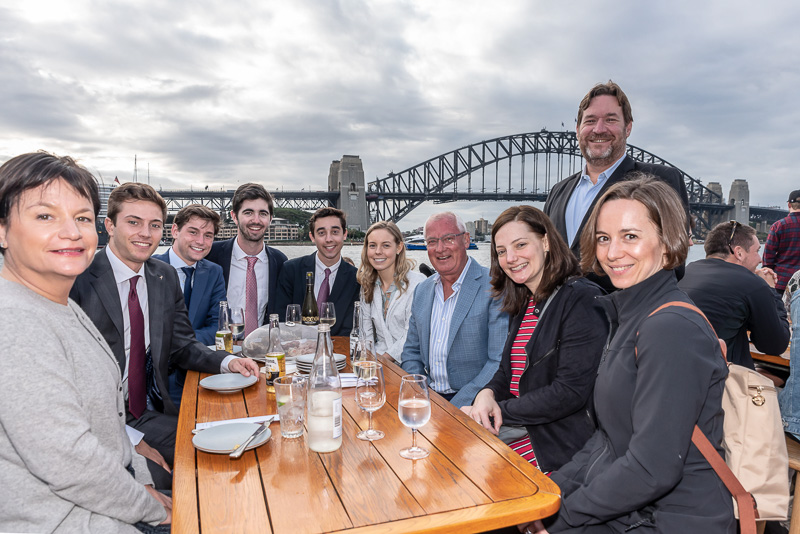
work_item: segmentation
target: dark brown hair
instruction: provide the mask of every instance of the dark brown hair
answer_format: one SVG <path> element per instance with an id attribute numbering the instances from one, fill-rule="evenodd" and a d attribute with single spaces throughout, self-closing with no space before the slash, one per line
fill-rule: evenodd
<path id="1" fill-rule="evenodd" d="M 340 219 L 343 232 L 347 231 L 346 218 L 345 213 L 341 210 L 330 207 L 318 209 L 309 220 L 309 228 L 312 235 L 315 230 L 315 224 L 318 219 L 326 217 L 337 217 Z"/>
<path id="2" fill-rule="evenodd" d="M 615 97 L 622 109 L 624 122 L 627 124 L 633 122 L 632 109 L 630 103 L 627 97 L 620 87 L 610 79 L 607 83 L 598 83 L 584 96 L 579 105 L 577 120 L 578 127 L 580 127 L 584 111 L 590 106 L 592 99 L 598 96 L 607 95 Z"/>
<path id="3" fill-rule="evenodd" d="M 243 202 L 247 200 L 263 199 L 267 202 L 269 215 L 272 219 L 274 212 L 274 202 L 272 196 L 262 185 L 255 183 L 246 183 L 238 187 L 234 194 L 232 201 L 232 210 L 237 216 Z"/>
<path id="4" fill-rule="evenodd" d="M 10 211 L 17 203 L 25 191 L 47 185 L 61 178 L 74 189 L 77 193 L 91 201 L 96 217 L 101 207 L 97 182 L 89 171 L 67 156 L 60 157 L 43 151 L 38 152 L 22 154 L 6 161 L 0 168 L 0 221 L 6 221 Z"/>
<path id="5" fill-rule="evenodd" d="M 539 209 L 526 205 L 509 207 L 497 218 L 492 227 L 491 268 L 490 272 L 493 296 L 502 300 L 502 310 L 514 316 L 525 308 L 531 295 L 530 291 L 524 284 L 517 284 L 510 279 L 500 266 L 495 246 L 495 238 L 498 231 L 507 224 L 513 221 L 524 222 L 531 231 L 542 237 L 547 236 L 549 251 L 545 256 L 542 277 L 533 299 L 540 303 L 544 302 L 557 287 L 561 285 L 571 276 L 580 274 L 577 260 L 561 237 L 550 219 Z"/>
<path id="6" fill-rule="evenodd" d="M 753 244 L 753 238 L 756 234 L 756 230 L 748 225 L 743 225 L 734 221 L 728 221 L 717 225 L 707 234 L 704 245 L 704 249 L 707 256 L 714 255 L 720 255 L 726 258 L 731 254 L 731 250 L 737 246 L 741 247 L 747 252 Z M 732 231 L 734 237 L 731 239 Z"/>
<path id="7" fill-rule="evenodd" d="M 201 204 L 191 204 L 184 207 L 175 215 L 173 223 L 179 231 L 192 217 L 197 217 L 203 220 L 212 222 L 214 229 L 214 234 L 218 233 L 221 219 L 219 215 L 211 209 Z"/>
<path id="8" fill-rule="evenodd" d="M 116 218 L 125 202 L 140 201 L 152 202 L 161 208 L 162 214 L 162 221 L 166 223 L 166 218 L 167 208 L 164 200 L 153 187 L 147 184 L 131 182 L 127 182 L 113 189 L 108 200 L 108 210 L 107 217 L 116 225 Z"/>
<path id="9" fill-rule="evenodd" d="M 674 189 L 653 175 L 636 171 L 627 174 L 624 181 L 614 185 L 606 191 L 596 204 L 581 236 L 581 266 L 584 272 L 593 272 L 600 275 L 605 274 L 596 257 L 597 241 L 596 235 L 598 214 L 605 203 L 614 200 L 633 200 L 639 202 L 646 208 L 649 218 L 656 227 L 660 241 L 666 249 L 663 269 L 671 270 L 684 263 L 686 259 L 690 242 L 687 229 L 688 225 L 687 214 L 680 199 Z"/>

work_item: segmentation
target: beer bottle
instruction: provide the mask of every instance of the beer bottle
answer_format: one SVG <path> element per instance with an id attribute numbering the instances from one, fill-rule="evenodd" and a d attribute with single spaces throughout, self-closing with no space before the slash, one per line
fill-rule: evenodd
<path id="1" fill-rule="evenodd" d="M 302 322 L 305 325 L 317 325 L 319 322 L 319 313 L 315 295 L 314 294 L 314 272 L 306 272 L 306 290 L 301 312 Z"/>
<path id="2" fill-rule="evenodd" d="M 270 341 L 268 351 L 265 358 L 267 392 L 274 392 L 273 380 L 278 377 L 285 375 L 285 351 L 281 343 L 281 339 L 278 314 L 269 314 L 270 326 L 269 337 Z"/>

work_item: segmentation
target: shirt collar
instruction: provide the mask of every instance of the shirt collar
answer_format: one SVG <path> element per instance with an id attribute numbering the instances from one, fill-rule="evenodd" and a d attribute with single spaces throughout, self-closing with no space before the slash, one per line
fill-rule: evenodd
<path id="1" fill-rule="evenodd" d="M 131 269 L 125 264 L 115 255 L 110 246 L 106 246 L 105 251 L 109 260 L 116 283 L 119 284 L 128 280 L 135 276 L 139 275 L 144 276 L 144 269 L 140 269 L 140 272 L 136 272 Z"/>
<path id="2" fill-rule="evenodd" d="M 235 260 L 239 261 L 249 256 L 241 248 L 238 243 L 238 238 L 234 238 L 232 251 L 232 255 Z M 260 252 L 253 257 L 259 258 L 257 259 L 265 263 L 267 262 L 266 247 L 265 245 Z"/>
<path id="3" fill-rule="evenodd" d="M 335 273 L 338 269 L 342 261 L 341 254 L 338 261 L 332 266 L 328 266 L 323 263 L 320 259 L 318 253 L 315 253 L 315 265 L 317 270 L 324 272 L 325 269 L 330 269 L 331 274 Z"/>
<path id="4" fill-rule="evenodd" d="M 459 277 L 452 285 L 454 292 L 459 290 L 466 276 L 466 274 L 470 267 L 472 260 L 472 258 L 468 256 L 468 260 Z M 435 284 L 442 286 L 441 277 L 438 272 L 432 276 L 436 277 L 435 279 Z"/>
<path id="5" fill-rule="evenodd" d="M 596 184 L 594 184 L 595 186 L 603 184 L 616 170 L 621 164 L 627 155 L 623 153 L 623 156 L 617 160 L 614 164 L 607 169 L 600 173 Z M 588 180 L 591 184 L 591 179 L 584 165 L 581 177 L 584 180 Z"/>
<path id="6" fill-rule="evenodd" d="M 172 247 L 168 251 L 168 256 L 169 262 L 174 268 L 179 269 L 185 267 L 192 267 L 192 268 L 196 267 L 196 264 L 191 266 L 189 265 L 175 253 Z"/>

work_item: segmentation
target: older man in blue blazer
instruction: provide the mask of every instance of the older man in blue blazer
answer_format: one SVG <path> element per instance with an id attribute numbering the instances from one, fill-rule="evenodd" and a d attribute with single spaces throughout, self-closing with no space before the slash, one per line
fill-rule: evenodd
<path id="1" fill-rule="evenodd" d="M 408 333 L 402 356 L 402 367 L 406 372 L 426 375 L 432 389 L 458 407 L 470 405 L 476 395 L 492 377 L 498 368 L 505 339 L 508 333 L 509 317 L 500 310 L 500 302 L 492 298 L 489 269 L 480 265 L 466 254 L 471 239 L 462 220 L 453 212 L 444 212 L 430 216 L 425 226 L 425 237 L 429 258 L 437 273 L 418 285 L 414 295 Z"/>
<path id="2" fill-rule="evenodd" d="M 173 245 L 167 252 L 151 257 L 168 263 L 176 270 L 183 293 L 191 324 L 197 340 L 206 345 L 215 345 L 215 332 L 218 328 L 219 302 L 227 299 L 222 267 L 204 259 L 209 252 L 220 225 L 220 216 L 209 208 L 200 204 L 191 204 L 181 209 L 175 216 L 171 230 Z M 170 395 L 175 405 L 179 408 L 185 379 L 185 370 L 181 369 L 170 370 Z"/>

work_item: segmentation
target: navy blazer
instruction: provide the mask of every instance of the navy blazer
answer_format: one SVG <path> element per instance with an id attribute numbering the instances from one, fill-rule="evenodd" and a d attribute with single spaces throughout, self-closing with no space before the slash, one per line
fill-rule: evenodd
<path id="1" fill-rule="evenodd" d="M 163 399 L 165 414 L 178 416 L 178 411 L 170 398 L 168 376 L 170 367 L 176 367 L 208 373 L 220 373 L 221 363 L 228 354 L 224 351 L 212 351 L 196 340 L 185 305 L 183 295 L 175 268 L 165 263 L 151 258 L 144 263 L 144 274 L 147 285 L 150 333 L 150 349 L 156 382 Z M 113 271 L 105 251 L 99 251 L 87 270 L 77 277 L 69 296 L 79 305 L 96 326 L 110 347 L 124 373 L 126 361 L 123 335 L 124 329 L 122 308 Z"/>
<path id="2" fill-rule="evenodd" d="M 330 290 L 328 302 L 333 302 L 336 310 L 336 323 L 331 329 L 331 336 L 349 335 L 352 329 L 354 302 L 360 300 L 360 285 L 356 279 L 356 268 L 348 263 L 341 260 L 333 286 Z M 316 272 L 315 258 L 316 252 L 309 255 L 287 261 L 284 265 L 278 284 L 276 303 L 281 321 L 285 320 L 286 307 L 290 304 L 303 304 L 306 284 L 305 277 L 306 272 Z"/>
<path id="3" fill-rule="evenodd" d="M 287 256 L 276 248 L 265 245 L 265 249 L 268 260 L 268 274 L 269 278 L 268 289 L 268 301 L 265 316 L 259 324 L 267 324 L 269 314 L 275 313 L 279 313 L 279 309 L 276 305 L 276 289 L 278 279 L 284 264 L 287 260 Z M 227 240 L 214 242 L 211 250 L 205 259 L 218 265 L 222 268 L 223 275 L 226 289 L 227 289 L 230 277 L 230 267 L 232 254 L 233 244 L 236 237 Z M 285 305 L 282 313 L 285 313 Z"/>
<path id="4" fill-rule="evenodd" d="M 580 259 L 580 237 L 596 203 L 605 192 L 613 185 L 624 180 L 627 173 L 633 171 L 638 171 L 653 174 L 676 190 L 688 214 L 688 196 L 685 184 L 679 171 L 675 168 L 662 165 L 644 163 L 633 160 L 630 156 L 626 156 L 619 166 L 604 184 L 587 211 L 583 219 L 573 242 L 568 244 L 576 257 Z M 567 242 L 566 217 L 567 204 L 579 182 L 583 170 L 555 184 L 548 195 L 543 211 L 549 216 L 562 238 Z"/>
<path id="5" fill-rule="evenodd" d="M 215 345 L 215 333 L 218 329 L 219 302 L 227 299 L 226 294 L 226 288 L 222 270 L 220 266 L 205 259 L 200 259 L 195 265 L 190 303 L 188 312 L 190 321 L 195 333 L 197 340 L 206 345 Z M 169 263 L 169 251 L 163 254 L 153 255 L 152 258 Z"/>

